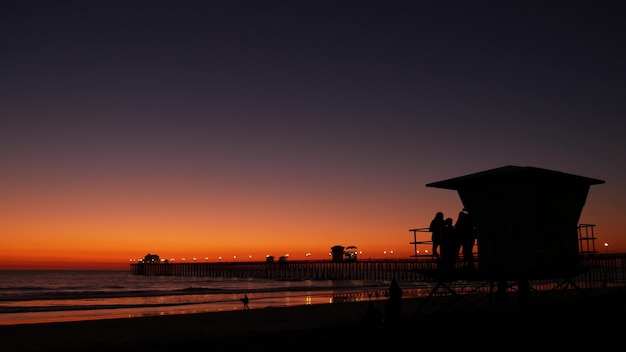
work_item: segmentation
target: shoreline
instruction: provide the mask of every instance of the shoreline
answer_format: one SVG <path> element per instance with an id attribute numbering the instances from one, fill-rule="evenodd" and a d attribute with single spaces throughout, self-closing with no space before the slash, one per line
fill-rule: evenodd
<path id="1" fill-rule="evenodd" d="M 430 301 L 420 298 L 402 299 L 402 319 L 395 323 L 377 321 L 368 323 L 364 317 L 370 304 L 383 314 L 386 300 L 379 300 L 283 307 L 274 307 L 229 311 L 54 323 L 44 323 L 0 326 L 0 350 L 5 352 L 22 351 L 129 351 L 133 350 L 168 351 L 186 348 L 245 350 L 253 349 L 306 348 L 332 349 L 332 345 L 349 345 L 350 349 L 377 346 L 388 346 L 392 349 L 455 347 L 464 348 L 471 345 L 503 347 L 502 342 L 526 347 L 570 345 L 596 347 L 604 345 L 621 344 L 626 325 L 626 288 L 584 290 L 584 296 L 574 292 L 555 292 L 548 297 L 544 293 L 532 295 L 527 309 L 522 309 L 512 294 L 505 308 L 496 308 L 487 296 L 479 294 L 465 295 L 466 304 L 451 303 L 452 296 L 433 297 Z"/>

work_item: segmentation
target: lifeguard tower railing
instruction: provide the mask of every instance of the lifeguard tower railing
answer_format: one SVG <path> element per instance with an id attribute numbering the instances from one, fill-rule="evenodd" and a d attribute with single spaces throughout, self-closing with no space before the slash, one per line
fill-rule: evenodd
<path id="1" fill-rule="evenodd" d="M 412 244 L 414 248 L 412 257 L 417 259 L 420 258 L 432 257 L 432 234 L 429 228 L 417 228 L 409 229 L 409 231 L 413 233 L 413 241 L 409 243 Z M 578 224 L 578 231 L 579 251 L 581 256 L 585 256 L 597 254 L 595 243 L 596 237 L 594 232 L 595 224 L 585 224 Z M 476 263 L 477 261 L 477 244 L 475 243 L 472 252 Z"/>

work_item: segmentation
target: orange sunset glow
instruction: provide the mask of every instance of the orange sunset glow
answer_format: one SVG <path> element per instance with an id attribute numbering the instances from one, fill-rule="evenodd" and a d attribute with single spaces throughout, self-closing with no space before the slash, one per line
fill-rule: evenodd
<path id="1" fill-rule="evenodd" d="M 247 10 L 225 9 L 212 3 L 177 7 L 160 1 L 146 8 L 134 3 L 57 9 L 51 5 L 7 9 L 2 59 L 0 170 L 0 269 L 129 269 L 129 262 L 151 253 L 166 259 L 207 261 L 257 261 L 289 254 L 289 260 L 327 260 L 332 246 L 356 246 L 362 259 L 409 259 L 414 253 L 412 228 L 427 227 L 438 210 L 455 220 L 463 205 L 456 191 L 425 187 L 429 183 L 508 165 L 532 166 L 603 180 L 607 183 L 591 186 L 579 223 L 594 224 L 597 252 L 626 253 L 626 234 L 622 223 L 626 213 L 626 110 L 623 42 L 609 24 L 590 21 L 582 26 L 566 15 L 528 22 L 524 13 L 505 7 L 498 16 L 480 10 L 466 17 L 467 10 L 380 3 L 355 6 L 317 5 L 303 12 L 288 4 L 259 4 Z"/>

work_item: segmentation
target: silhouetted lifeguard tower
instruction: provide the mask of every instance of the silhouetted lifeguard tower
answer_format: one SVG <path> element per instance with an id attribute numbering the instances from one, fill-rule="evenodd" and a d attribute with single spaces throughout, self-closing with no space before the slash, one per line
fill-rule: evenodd
<path id="1" fill-rule="evenodd" d="M 470 215 L 477 229 L 477 243 L 478 267 L 465 278 L 501 282 L 512 281 L 521 282 L 536 279 L 562 279 L 569 280 L 581 272 L 578 223 L 590 186 L 605 183 L 601 180 L 533 167 L 506 166 L 494 169 L 427 184 L 428 187 L 457 190 L 464 207 Z"/>
<path id="2" fill-rule="evenodd" d="M 580 261 L 578 227 L 578 223 L 590 186 L 604 183 L 604 181 L 550 170 L 532 167 L 506 166 L 499 168 L 441 181 L 430 183 L 425 186 L 454 190 L 458 192 L 464 208 L 468 211 L 478 231 L 477 246 L 480 272 L 515 279 L 521 275 L 526 275 L 530 278 L 553 277 L 557 275 L 572 275 L 579 271 Z"/>

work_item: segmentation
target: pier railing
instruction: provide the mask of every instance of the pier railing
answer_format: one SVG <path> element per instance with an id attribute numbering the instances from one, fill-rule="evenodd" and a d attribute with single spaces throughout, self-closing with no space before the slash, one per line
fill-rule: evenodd
<path id="1" fill-rule="evenodd" d="M 252 278 L 282 280 L 345 280 L 386 281 L 394 278 L 401 281 L 432 281 L 434 277 L 430 274 L 437 269 L 437 262 L 429 257 L 403 260 L 368 260 L 349 262 L 317 261 L 293 261 L 277 263 L 255 262 L 202 262 L 149 264 L 135 263 L 130 264 L 130 274 L 135 275 L 158 276 L 187 276 L 241 278 Z M 594 287 L 610 285 L 626 286 L 626 254 L 597 254 L 581 256 L 581 271 L 572 279 L 581 287 Z M 480 269 L 479 259 L 475 260 Z"/>

